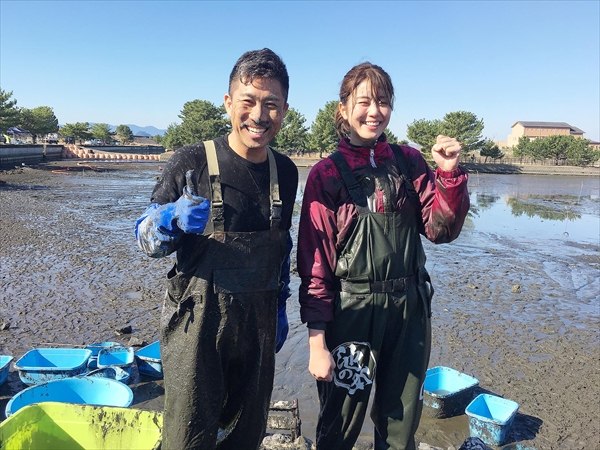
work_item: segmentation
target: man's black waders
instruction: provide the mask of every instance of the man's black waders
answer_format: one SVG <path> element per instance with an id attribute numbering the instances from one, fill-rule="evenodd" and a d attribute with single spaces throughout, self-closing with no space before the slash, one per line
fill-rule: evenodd
<path id="1" fill-rule="evenodd" d="M 186 261 L 183 267 L 174 267 L 168 275 L 168 286 L 161 323 L 161 354 L 163 362 L 165 394 L 165 408 L 162 450 L 207 449 L 255 450 L 259 447 L 265 432 L 274 375 L 277 302 L 281 265 L 286 249 L 286 232 L 280 230 L 281 208 L 276 164 L 272 152 L 268 150 L 271 196 L 271 230 L 255 232 L 224 232 L 223 203 L 216 151 L 213 142 L 205 143 L 212 194 L 211 212 L 212 234 L 198 237 L 192 261 Z"/>
<path id="2" fill-rule="evenodd" d="M 333 382 L 317 382 L 321 407 L 317 430 L 317 446 L 319 450 L 351 449 L 358 437 L 364 420 L 373 382 L 377 384 L 371 416 L 375 426 L 375 449 L 415 449 L 414 434 L 418 426 L 422 409 L 422 388 L 429 360 L 431 339 L 430 314 L 432 289 L 428 275 L 424 268 L 425 256 L 419 232 L 420 208 L 407 197 L 400 212 L 395 212 L 390 199 L 389 175 L 375 170 L 376 183 L 384 188 L 384 213 L 369 212 L 366 195 L 341 154 L 337 152 L 332 156 L 359 212 L 354 228 L 345 246 L 339 255 L 335 273 L 340 283 L 340 291 L 335 303 L 334 320 L 327 326 L 326 342 L 336 363 Z M 402 174 L 406 174 L 403 155 L 395 155 Z"/>

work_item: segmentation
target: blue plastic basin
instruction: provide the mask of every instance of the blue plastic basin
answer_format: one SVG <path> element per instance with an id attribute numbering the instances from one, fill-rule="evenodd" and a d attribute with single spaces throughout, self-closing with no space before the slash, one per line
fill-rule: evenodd
<path id="1" fill-rule="evenodd" d="M 467 406 L 465 411 L 469 419 L 469 423 L 470 433 L 472 437 L 477 437 L 489 445 L 500 446 L 504 444 L 509 433 L 519 406 L 516 402 L 492 395 L 488 394 L 480 394 Z"/>
<path id="2" fill-rule="evenodd" d="M 98 377 L 83 377 L 68 378 L 52 381 L 27 388 L 14 396 L 6 405 L 5 413 L 7 418 L 24 406 L 35 403 L 50 402 L 72 403 L 111 406 L 127 407 L 131 405 L 133 398 L 133 393 L 129 387 L 122 383 L 108 378 Z"/>
<path id="3" fill-rule="evenodd" d="M 88 365 L 87 366 L 89 370 L 97 369 L 97 357 L 100 350 L 107 348 L 118 347 L 122 347 L 121 343 L 115 342 L 108 341 L 104 342 L 99 342 L 88 345 L 87 348 L 92 351 L 92 355 L 88 361 Z"/>
<path id="4" fill-rule="evenodd" d="M 85 374 L 87 367 L 87 362 L 91 355 L 91 351 L 87 349 L 63 348 L 40 348 L 31 350 L 21 357 L 15 364 L 15 368 L 19 371 L 19 375 L 23 383 L 30 385 L 37 384 L 64 378 Z"/>

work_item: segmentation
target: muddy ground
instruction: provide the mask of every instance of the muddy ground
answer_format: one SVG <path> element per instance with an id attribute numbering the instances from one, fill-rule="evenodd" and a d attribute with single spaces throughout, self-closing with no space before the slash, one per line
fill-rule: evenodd
<path id="1" fill-rule="evenodd" d="M 599 247 L 566 242 L 546 247 L 490 235 L 483 238 L 466 230 L 456 243 L 443 246 L 426 245 L 430 272 L 436 288 L 433 311 L 433 348 L 430 366 L 448 366 L 476 377 L 480 383 L 479 392 L 490 392 L 518 402 L 520 407 L 506 448 L 565 449 L 600 449 L 599 301 L 600 254 Z M 155 260 L 145 257 L 134 243 L 133 224 L 148 203 L 150 192 L 160 172 L 160 164 L 94 163 L 100 171 L 71 162 L 58 162 L 0 171 L 0 353 L 18 358 L 30 349 L 41 346 L 82 345 L 109 340 L 138 346 L 158 340 L 158 323 L 164 288 L 163 279 L 173 260 Z M 303 435 L 313 440 L 318 407 L 315 383 L 306 370 L 308 359 L 305 328 L 299 321 L 296 290 L 289 302 L 290 336 L 278 355 L 273 400 L 299 398 Z M 468 418 L 463 415 L 448 419 L 434 419 L 424 416 L 417 436 L 420 441 L 446 449 L 457 448 L 469 435 Z M 162 381 L 140 378 L 134 370 L 134 408 L 162 409 L 163 395 Z M 0 419 L 9 398 L 25 387 L 12 367 L 7 383 L 0 387 Z M 373 435 L 368 419 L 360 439 L 368 442 Z M 130 325 L 133 333 L 118 335 L 114 331 Z"/>

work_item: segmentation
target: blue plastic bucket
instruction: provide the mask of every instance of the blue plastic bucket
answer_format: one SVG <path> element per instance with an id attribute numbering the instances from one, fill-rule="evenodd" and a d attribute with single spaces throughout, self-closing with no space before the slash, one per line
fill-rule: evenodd
<path id="1" fill-rule="evenodd" d="M 424 385 L 424 412 L 428 415 L 435 418 L 445 418 L 463 414 L 466 407 L 473 398 L 474 390 L 479 383 L 477 379 L 449 367 L 437 366 L 427 370 Z"/>
<path id="2" fill-rule="evenodd" d="M 140 374 L 156 378 L 162 378 L 163 376 L 162 364 L 160 352 L 160 341 L 156 341 L 151 344 L 138 350 L 135 354 L 138 370 Z"/>
<path id="3" fill-rule="evenodd" d="M 118 347 L 111 347 L 100 350 L 98 354 L 97 365 L 98 369 L 109 367 L 118 367 L 130 374 L 134 359 L 134 353 L 133 348 L 120 346 Z"/>
<path id="4" fill-rule="evenodd" d="M 504 444 L 512 426 L 519 406 L 516 402 L 492 395 L 488 394 L 479 394 L 466 408 L 466 413 L 469 419 L 470 436 L 477 437 L 489 445 L 500 446 Z"/>

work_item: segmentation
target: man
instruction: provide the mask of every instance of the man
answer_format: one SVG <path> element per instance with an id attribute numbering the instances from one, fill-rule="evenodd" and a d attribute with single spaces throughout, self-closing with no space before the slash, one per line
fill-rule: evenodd
<path id="1" fill-rule="evenodd" d="M 289 233 L 298 180 L 297 169 L 290 159 L 268 148 L 268 144 L 278 133 L 288 107 L 287 100 L 289 80 L 285 65 L 273 51 L 264 49 L 243 54 L 231 71 L 228 94 L 224 96 L 225 108 L 231 120 L 232 132 L 213 141 L 181 148 L 171 158 L 153 192 L 150 206 L 136 224 L 136 237 L 141 248 L 151 257 L 162 257 L 176 251 L 176 263 L 167 276 L 167 289 L 161 321 L 161 352 L 164 373 L 165 409 L 162 448 L 167 450 L 194 449 L 257 449 L 265 432 L 274 374 L 275 354 L 287 336 L 286 300 L 289 296 L 289 255 L 292 245 Z"/>

